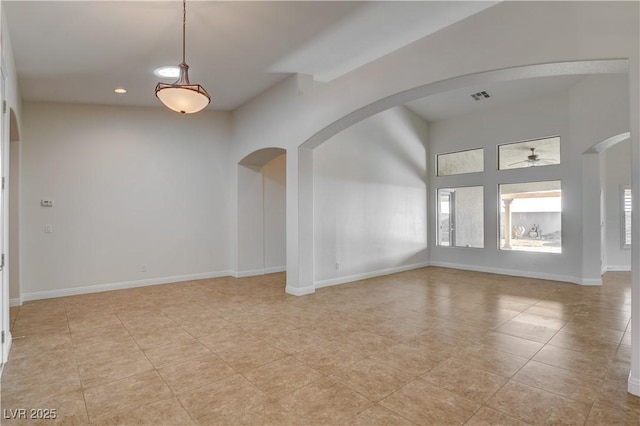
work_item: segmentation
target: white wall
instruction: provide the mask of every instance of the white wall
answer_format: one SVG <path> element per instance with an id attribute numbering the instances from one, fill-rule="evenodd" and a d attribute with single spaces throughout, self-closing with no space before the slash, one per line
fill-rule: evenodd
<path id="1" fill-rule="evenodd" d="M 266 273 L 283 271 L 286 269 L 286 153 L 273 159 L 262 168 L 264 191 L 264 266 Z"/>
<path id="2" fill-rule="evenodd" d="M 227 244 L 228 192 L 226 185 L 230 171 L 228 160 L 230 133 L 228 114 L 208 112 L 192 116 L 179 115 L 165 109 L 31 103 L 24 103 L 24 128 L 21 142 L 21 219 L 20 223 L 23 295 L 26 299 L 61 295 L 67 292 L 92 291 L 83 287 L 101 285 L 132 285 L 226 274 L 229 268 Z M 53 199 L 54 207 L 40 206 L 41 199 Z M 53 234 L 44 234 L 45 224 L 53 225 Z M 141 272 L 141 264 L 147 264 L 147 272 Z"/>
<path id="3" fill-rule="evenodd" d="M 605 199 L 606 239 L 605 243 L 607 264 L 607 270 L 631 270 L 631 250 L 622 248 L 621 234 L 622 226 L 622 198 L 621 187 L 630 186 L 631 178 L 630 149 L 630 141 L 626 140 L 617 144 L 600 154 L 603 158 L 605 171 Z"/>
<path id="4" fill-rule="evenodd" d="M 627 83 L 625 75 L 600 75 L 586 78 L 570 90 L 536 100 L 486 110 L 465 116 L 430 123 L 430 135 L 431 163 L 437 154 L 473 148 L 484 148 L 485 172 L 439 177 L 431 173 L 431 193 L 435 194 L 436 189 L 474 185 L 480 182 L 484 183 L 485 241 L 484 249 L 468 249 L 448 247 L 434 247 L 431 251 L 431 264 L 552 279 L 593 285 L 600 280 L 600 269 L 583 271 L 583 246 L 585 239 L 597 237 L 598 245 L 594 247 L 599 262 L 599 225 L 595 234 L 583 231 L 583 218 L 587 211 L 599 212 L 599 200 L 585 208 L 583 202 L 583 191 L 591 191 L 589 187 L 583 188 L 583 153 L 598 141 L 622 132 L 628 127 L 627 101 L 626 97 Z M 498 250 L 498 231 L 497 227 L 498 207 L 498 184 L 548 180 L 561 180 L 563 195 L 562 233 L 563 237 L 562 253 L 558 254 Z M 555 135 L 561 136 L 561 164 L 552 166 L 497 171 L 497 145 Z M 616 118 L 608 120 L 592 118 L 603 116 Z M 432 231 L 431 235 L 435 235 L 435 224 L 430 224 Z M 598 196 L 599 185 L 592 188 Z M 580 108 L 575 107 L 578 102 L 582 102 Z"/>
<path id="5" fill-rule="evenodd" d="M 397 107 L 369 118 L 343 131 L 314 150 L 314 197 L 313 201 L 314 235 L 314 280 L 317 286 L 334 284 L 350 277 L 425 263 L 428 259 L 426 236 L 427 207 L 426 198 L 427 165 L 426 161 L 427 123 L 405 108 Z"/>
<path id="6" fill-rule="evenodd" d="M 237 173 L 238 191 L 238 243 L 237 270 L 233 272 L 238 276 L 248 276 L 274 272 L 280 272 L 286 270 L 286 154 L 282 154 L 261 165 L 249 165 L 239 164 Z"/>

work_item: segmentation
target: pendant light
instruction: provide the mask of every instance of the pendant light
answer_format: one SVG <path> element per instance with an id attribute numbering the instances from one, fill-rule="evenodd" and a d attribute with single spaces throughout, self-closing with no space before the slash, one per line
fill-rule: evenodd
<path id="1" fill-rule="evenodd" d="M 198 84 L 192 84 L 189 82 L 188 73 L 189 66 L 185 63 L 185 44 L 186 22 L 186 0 L 183 0 L 183 26 L 182 61 L 179 65 L 180 74 L 178 79 L 174 84 L 158 83 L 155 90 L 156 97 L 166 106 L 172 110 L 185 114 L 198 112 L 205 108 L 210 102 L 210 97 L 204 88 Z"/>

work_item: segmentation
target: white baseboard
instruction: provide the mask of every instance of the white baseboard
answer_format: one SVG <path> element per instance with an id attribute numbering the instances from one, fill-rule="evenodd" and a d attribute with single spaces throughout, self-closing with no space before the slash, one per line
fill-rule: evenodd
<path id="1" fill-rule="evenodd" d="M 233 271 L 230 275 L 235 278 L 241 278 L 248 277 L 257 276 L 274 273 L 285 272 L 286 270 L 286 266 L 281 266 L 279 267 L 269 267 L 261 269 L 248 270 L 244 271 Z"/>
<path id="2" fill-rule="evenodd" d="M 23 302 L 22 296 L 18 298 L 16 298 L 10 299 L 10 307 L 15 307 L 22 306 Z"/>
<path id="3" fill-rule="evenodd" d="M 311 294 L 315 293 L 315 286 L 299 287 L 286 286 L 285 291 L 288 294 L 296 296 L 302 296 Z"/>
<path id="4" fill-rule="evenodd" d="M 634 395 L 639 396 L 640 396 L 640 379 L 629 376 L 628 383 L 628 392 Z"/>
<path id="5" fill-rule="evenodd" d="M 351 275 L 318 281 L 315 282 L 315 288 L 320 288 L 343 284 L 375 277 L 387 275 L 430 266 L 430 262 L 421 262 L 412 264 L 395 267 L 374 271 Z"/>
<path id="6" fill-rule="evenodd" d="M 22 294 L 22 301 L 27 301 L 45 299 L 85 294 L 140 287 L 196 280 L 229 276 L 231 271 L 221 271 L 215 272 L 155 278 L 117 283 L 100 284 L 96 285 L 55 290 L 26 293 Z"/>
<path id="7" fill-rule="evenodd" d="M 631 266 L 629 265 L 607 265 L 605 269 L 606 272 L 630 272 L 631 270 Z"/>
<path id="8" fill-rule="evenodd" d="M 241 278 L 255 276 L 264 275 L 264 269 L 256 269 L 254 270 L 239 271 L 235 271 L 230 275 L 236 278 Z"/>
<path id="9" fill-rule="evenodd" d="M 3 357 L 2 362 L 3 368 L 6 363 L 7 363 L 9 356 L 12 344 L 12 335 L 10 330 L 6 330 L 5 340 L 6 338 L 5 345 L 6 346 Z M 1 370 L 0 373 L 0 377 L 2 373 L 2 371 Z"/>
<path id="10" fill-rule="evenodd" d="M 567 282 L 587 286 L 597 286 L 602 285 L 602 278 L 586 279 L 563 275 L 552 274 L 536 272 L 516 270 L 472 265 L 456 264 L 444 262 L 432 261 L 431 266 L 473 271 L 520 277 L 539 279 L 554 281 Z"/>

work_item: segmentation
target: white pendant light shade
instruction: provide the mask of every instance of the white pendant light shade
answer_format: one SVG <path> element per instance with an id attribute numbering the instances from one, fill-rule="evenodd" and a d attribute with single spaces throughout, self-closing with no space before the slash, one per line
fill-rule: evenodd
<path id="1" fill-rule="evenodd" d="M 156 97 L 166 106 L 172 110 L 178 112 L 185 114 L 198 112 L 205 108 L 210 102 L 210 97 L 204 88 L 198 84 L 192 84 L 189 82 L 188 71 L 189 67 L 185 62 L 186 6 L 186 0 L 183 0 L 182 62 L 179 66 L 180 72 L 178 80 L 174 84 L 158 83 L 155 90 Z"/>
<path id="2" fill-rule="evenodd" d="M 210 97 L 204 88 L 198 84 L 190 84 L 188 77 L 188 66 L 183 62 L 180 66 L 180 77 L 178 81 L 172 84 L 160 83 L 157 84 L 155 93 L 158 98 L 163 104 L 172 110 L 182 113 L 195 113 L 200 111 L 206 107 L 210 102 Z"/>

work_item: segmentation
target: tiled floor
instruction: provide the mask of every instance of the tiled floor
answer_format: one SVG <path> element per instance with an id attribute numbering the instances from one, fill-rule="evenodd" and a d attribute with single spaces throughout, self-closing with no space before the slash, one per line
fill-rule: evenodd
<path id="1" fill-rule="evenodd" d="M 56 409 L 57 421 L 66 424 L 268 424 L 275 425 L 548 424 L 640 424 L 640 399 L 625 392 L 630 360 L 630 273 L 608 273 L 601 288 L 436 268 L 427 268 L 319 290 L 313 296 L 297 297 L 284 295 L 284 274 L 241 279 L 226 278 L 174 284 L 32 302 L 11 311 L 14 345 L 1 382 L 3 423 L 18 409 Z"/>

